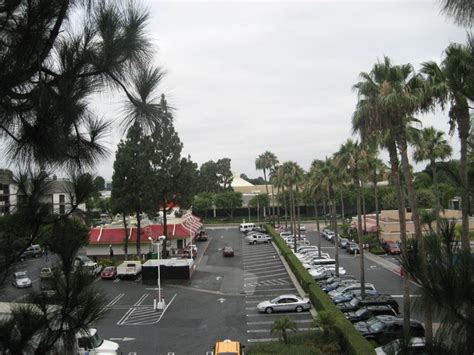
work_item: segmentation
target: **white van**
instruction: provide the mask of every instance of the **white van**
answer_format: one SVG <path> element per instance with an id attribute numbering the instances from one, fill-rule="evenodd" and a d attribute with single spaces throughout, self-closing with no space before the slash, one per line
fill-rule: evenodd
<path id="1" fill-rule="evenodd" d="M 256 226 L 254 223 L 241 223 L 239 227 L 239 231 L 242 232 L 252 231 L 255 230 Z"/>

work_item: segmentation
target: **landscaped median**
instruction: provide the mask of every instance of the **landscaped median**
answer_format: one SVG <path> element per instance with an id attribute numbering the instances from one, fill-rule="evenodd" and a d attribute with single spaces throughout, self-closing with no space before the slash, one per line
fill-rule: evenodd
<path id="1" fill-rule="evenodd" d="M 303 288 L 308 294 L 313 305 L 318 312 L 324 311 L 328 313 L 332 316 L 336 330 L 339 334 L 342 341 L 341 347 L 347 351 L 347 353 L 355 355 L 362 355 L 375 354 L 374 348 L 354 327 L 345 317 L 341 311 L 337 308 L 324 291 L 319 287 L 311 276 L 292 252 L 281 237 L 275 231 L 271 226 L 267 224 L 266 229 L 279 249 L 296 277 Z"/>

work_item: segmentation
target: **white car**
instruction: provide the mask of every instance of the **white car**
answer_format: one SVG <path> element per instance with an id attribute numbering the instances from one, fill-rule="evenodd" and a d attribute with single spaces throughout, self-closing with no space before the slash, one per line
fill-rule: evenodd
<path id="1" fill-rule="evenodd" d="M 328 293 L 329 297 L 333 299 L 334 298 L 343 294 L 344 293 L 349 293 L 356 290 L 360 290 L 361 288 L 361 284 L 359 283 L 353 283 L 355 284 L 348 285 L 344 285 Z M 376 289 L 374 285 L 370 283 L 366 283 L 365 286 L 365 290 L 368 290 L 376 292 Z"/>
<path id="2" fill-rule="evenodd" d="M 292 233 L 288 231 L 283 231 L 285 232 L 281 232 L 280 235 L 282 238 L 289 236 L 293 235 L 292 234 Z"/>
<path id="3" fill-rule="evenodd" d="M 255 234 L 245 237 L 246 242 L 247 242 L 250 244 L 267 243 L 271 242 L 271 238 L 269 235 L 265 234 Z"/>
<path id="4" fill-rule="evenodd" d="M 321 266 L 317 268 L 313 269 L 310 269 L 309 272 L 312 277 L 316 279 L 322 278 L 323 276 L 328 274 L 328 272 L 331 272 L 335 274 L 336 268 L 337 267 L 333 266 L 329 265 L 330 266 Z M 345 275 L 346 271 L 343 267 L 339 267 L 339 275 Z"/>
<path id="5" fill-rule="evenodd" d="M 312 307 L 308 298 L 302 298 L 293 294 L 288 294 L 286 295 L 282 295 L 268 301 L 264 301 L 258 304 L 257 308 L 259 312 L 271 313 L 280 311 L 285 312 L 292 311 L 301 312 L 305 310 L 308 310 Z"/>
<path id="6" fill-rule="evenodd" d="M 32 286 L 32 282 L 28 275 L 26 271 L 18 271 L 20 272 L 15 272 L 13 275 L 13 279 L 12 284 L 17 288 L 25 288 L 30 287 Z"/>

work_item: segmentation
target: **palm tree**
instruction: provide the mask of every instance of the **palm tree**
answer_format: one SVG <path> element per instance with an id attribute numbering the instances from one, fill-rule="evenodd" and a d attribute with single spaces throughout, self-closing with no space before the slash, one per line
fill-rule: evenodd
<path id="1" fill-rule="evenodd" d="M 267 195 L 269 195 L 267 179 L 267 175 L 266 174 L 267 170 L 272 170 L 278 164 L 278 160 L 275 154 L 269 151 L 265 151 L 264 153 L 258 156 L 255 162 L 256 169 L 262 169 L 264 174 L 265 186 Z M 273 199 L 273 191 L 272 193 L 272 207 L 273 209 L 272 214 L 274 217 L 275 213 Z M 273 186 L 272 184 L 272 188 L 273 190 Z"/>
<path id="2" fill-rule="evenodd" d="M 336 276 L 339 276 L 339 258 L 338 235 L 338 229 L 337 218 L 336 203 L 335 188 L 338 184 L 339 169 L 335 164 L 333 158 L 326 158 L 319 167 L 321 180 L 320 181 L 321 187 L 325 192 L 329 207 L 329 212 L 331 216 L 332 221 L 335 235 L 335 259 L 336 263 L 335 272 Z"/>
<path id="3" fill-rule="evenodd" d="M 434 127 L 429 127 L 422 130 L 420 134 L 415 138 L 414 145 L 413 159 L 417 162 L 420 162 L 425 160 L 429 160 L 433 178 L 433 183 L 435 198 L 435 212 L 437 229 L 437 233 L 441 232 L 439 229 L 441 220 L 440 213 L 441 210 L 437 175 L 436 160 L 443 160 L 451 155 L 452 148 L 444 138 L 444 133 L 435 129 Z"/>
<path id="4" fill-rule="evenodd" d="M 281 338 L 286 345 L 288 342 L 288 331 L 290 330 L 294 332 L 296 332 L 297 327 L 295 322 L 289 319 L 287 316 L 283 316 L 274 322 L 270 332 L 273 334 L 277 333 L 279 337 L 280 340 Z"/>
<path id="5" fill-rule="evenodd" d="M 362 185 L 360 177 L 360 169 L 361 171 L 360 163 L 363 159 L 361 146 L 358 143 L 348 139 L 340 148 L 336 155 L 336 164 L 342 169 L 349 169 L 353 181 L 353 185 L 357 192 L 357 214 L 358 218 L 357 229 L 360 254 L 361 293 L 361 297 L 365 298 L 365 277 L 364 254 L 362 232 L 362 214 L 361 207 Z"/>
<path id="6" fill-rule="evenodd" d="M 321 200 L 324 195 L 324 188 L 321 182 L 322 178 L 321 167 L 324 163 L 324 161 L 318 160 L 314 160 L 312 163 L 308 179 L 308 184 L 307 186 L 310 194 L 313 196 L 316 221 L 318 237 L 318 254 L 321 258 L 321 241 L 320 224 L 318 210 L 319 201 Z"/>
<path id="7" fill-rule="evenodd" d="M 297 163 L 290 161 L 284 163 L 281 167 L 282 176 L 285 187 L 288 189 L 290 202 L 290 217 L 292 228 L 293 233 L 295 236 L 295 253 L 297 248 L 296 237 L 296 224 L 295 197 L 295 191 L 302 180 L 304 176 L 304 173 Z"/>
<path id="8" fill-rule="evenodd" d="M 419 293 L 419 297 L 413 306 L 431 310 L 442 320 L 436 335 L 437 340 L 435 344 L 439 342 L 443 345 L 444 351 L 432 353 L 455 354 L 472 354 L 474 347 L 474 325 L 473 321 L 474 281 L 472 277 L 472 271 L 474 267 L 474 260 L 471 254 L 460 248 L 455 235 L 455 221 L 441 219 L 440 233 L 428 234 L 425 238 L 425 248 L 428 258 L 423 255 L 419 247 L 419 240 L 410 240 L 410 253 L 402 257 L 402 265 L 412 276 L 415 282 L 422 286 Z M 425 258 L 428 265 L 428 274 L 421 266 Z"/>
<path id="9" fill-rule="evenodd" d="M 433 62 L 427 62 L 422 64 L 422 71 L 426 76 L 426 94 L 429 100 L 426 110 L 439 104 L 443 109 L 448 102 L 450 106 L 449 115 L 449 120 L 452 132 L 457 127 L 458 134 L 460 141 L 460 165 L 459 172 L 461 184 L 462 233 L 461 237 L 462 241 L 462 246 L 466 251 L 470 250 L 469 229 L 469 184 L 467 162 L 468 164 L 468 142 L 471 124 L 469 113 L 469 102 L 474 102 L 474 86 L 472 78 L 474 77 L 474 39 L 470 37 L 467 45 L 453 44 L 449 45 L 445 52 L 445 57 L 440 66 Z"/>
<path id="10" fill-rule="evenodd" d="M 133 81 L 131 87 L 127 93 L 129 99 L 124 110 L 125 116 L 122 122 L 123 127 L 127 129 L 131 127 L 136 126 L 139 132 L 146 134 L 152 132 L 156 126 L 165 121 L 172 120 L 172 115 L 170 114 L 168 105 L 163 95 L 158 95 L 157 90 L 165 74 L 158 68 L 152 69 L 139 65 L 133 77 Z M 141 202 L 147 196 L 139 195 L 139 205 L 135 211 L 137 222 L 137 238 L 136 243 L 137 255 L 141 256 L 141 216 L 145 208 Z M 167 238 L 167 225 L 165 222 L 164 227 L 164 234 Z M 163 252 L 166 256 L 166 243 L 163 243 Z M 137 166 L 140 158 L 140 154 L 136 154 Z"/>
<path id="11" fill-rule="evenodd" d="M 380 145 L 388 150 L 389 154 L 391 175 L 395 186 L 400 229 L 401 247 L 402 254 L 406 256 L 407 248 L 405 202 L 404 190 L 402 186 L 399 170 L 399 161 L 397 148 L 395 138 L 393 133 L 390 129 L 389 121 L 383 118 L 383 112 L 379 104 L 378 99 L 387 74 L 380 65 L 375 65 L 369 73 L 364 72 L 360 73 L 361 81 L 355 84 L 353 89 L 357 91 L 358 97 L 358 101 L 357 106 L 352 118 L 352 122 L 353 132 L 359 134 L 362 142 L 380 142 Z M 409 337 L 410 321 L 410 296 L 408 275 L 405 273 L 403 277 L 404 325 L 404 331 L 405 337 Z"/>
<path id="12" fill-rule="evenodd" d="M 471 27 L 474 22 L 474 4 L 472 0 L 442 0 L 441 3 L 442 7 L 442 11 L 450 17 L 454 18 L 455 22 L 463 26 Z"/>

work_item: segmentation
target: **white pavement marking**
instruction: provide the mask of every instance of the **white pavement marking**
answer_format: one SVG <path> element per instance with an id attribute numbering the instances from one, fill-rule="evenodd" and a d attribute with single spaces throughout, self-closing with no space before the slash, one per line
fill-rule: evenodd
<path id="1" fill-rule="evenodd" d="M 247 325 L 273 325 L 274 323 L 274 321 L 257 321 L 253 322 L 247 322 Z M 311 323 L 314 321 L 311 319 L 308 319 L 304 320 L 294 320 L 293 322 L 298 324 L 305 323 Z"/>
<path id="2" fill-rule="evenodd" d="M 309 313 L 307 312 L 284 312 L 281 312 L 277 313 L 265 314 L 265 318 L 270 318 L 276 316 L 276 317 L 280 317 L 284 315 L 301 316 L 308 316 Z M 262 313 L 252 313 L 250 314 L 246 314 L 247 317 L 262 317 Z"/>
<path id="3" fill-rule="evenodd" d="M 283 267 L 280 265 L 274 264 L 276 265 L 272 265 L 264 267 L 256 267 L 246 268 L 244 272 L 247 273 L 252 273 L 254 272 L 250 270 L 255 270 L 259 271 L 269 269 L 279 268 L 280 269 Z"/>
<path id="4" fill-rule="evenodd" d="M 105 306 L 104 309 L 109 308 L 115 305 L 115 304 L 125 295 L 122 293 L 118 295 Z"/>
<path id="5" fill-rule="evenodd" d="M 255 290 L 254 289 L 253 294 L 245 296 L 248 297 L 260 297 L 263 295 L 255 295 L 255 293 L 260 292 L 273 292 L 290 291 L 296 291 L 296 289 L 294 288 L 279 288 L 275 289 L 265 289 Z"/>
<path id="6" fill-rule="evenodd" d="M 259 265 L 280 265 L 274 260 L 270 261 L 258 261 L 246 263 L 244 263 L 244 267 L 248 266 L 253 267 L 255 267 Z M 249 265 L 250 264 L 252 265 Z"/>
<path id="7" fill-rule="evenodd" d="M 280 339 L 276 338 L 267 338 L 263 339 L 249 339 L 246 341 L 251 342 L 270 342 L 277 341 Z"/>
<path id="8" fill-rule="evenodd" d="M 257 276 L 248 277 L 244 277 L 244 281 L 250 280 L 253 279 L 260 279 L 270 277 L 278 276 L 283 275 L 287 275 L 287 274 L 286 270 L 285 272 L 274 273 L 269 275 L 263 275 L 257 274 Z"/>
<path id="9" fill-rule="evenodd" d="M 402 298 L 405 296 L 401 295 L 391 295 L 391 297 L 396 298 Z M 411 299 L 411 297 L 420 297 L 420 295 L 409 295 Z"/>
<path id="10" fill-rule="evenodd" d="M 270 333 L 271 330 L 269 329 L 256 329 L 252 330 L 247 330 L 247 333 Z M 297 331 L 308 331 L 315 330 L 318 328 L 309 327 L 311 328 L 297 328 Z"/>

